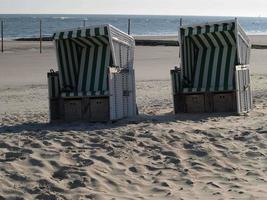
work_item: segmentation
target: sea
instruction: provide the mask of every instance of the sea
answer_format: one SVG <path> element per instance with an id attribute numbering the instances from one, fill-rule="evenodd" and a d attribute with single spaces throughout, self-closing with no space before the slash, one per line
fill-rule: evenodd
<path id="1" fill-rule="evenodd" d="M 215 21 L 232 19 L 235 17 L 197 16 L 168 16 L 134 15 L 73 15 L 51 14 L 41 15 L 25 14 L 21 15 L 15 14 L 0 14 L 0 18 L 3 22 L 3 31 L 5 40 L 10 40 L 20 38 L 26 38 L 39 37 L 40 25 L 40 19 L 42 22 L 42 35 L 48 37 L 52 35 L 55 31 L 80 27 L 85 26 L 104 24 L 110 24 L 126 32 L 128 31 L 128 19 L 131 19 L 131 35 L 158 35 L 162 36 L 167 35 L 177 35 L 181 17 L 182 19 L 182 24 L 185 25 L 204 23 L 211 21 Z M 238 17 L 240 23 L 248 34 L 256 34 L 258 35 L 267 34 L 267 18 L 263 17 Z"/>

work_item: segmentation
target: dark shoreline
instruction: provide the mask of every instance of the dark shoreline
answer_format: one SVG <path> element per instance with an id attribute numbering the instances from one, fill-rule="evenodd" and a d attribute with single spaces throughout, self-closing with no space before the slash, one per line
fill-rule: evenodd
<path id="1" fill-rule="evenodd" d="M 179 45 L 178 41 L 172 40 L 155 40 L 151 39 L 147 40 L 141 39 L 135 39 L 136 45 L 139 46 L 179 46 Z M 15 39 L 15 41 L 38 41 L 41 39 L 37 38 L 17 38 L 19 39 Z M 52 41 L 52 37 L 44 37 L 43 36 L 42 41 Z"/>
<path id="2" fill-rule="evenodd" d="M 179 46 L 179 42 L 174 40 L 168 40 L 150 39 L 146 39 L 148 40 L 142 39 L 135 39 L 136 45 L 137 46 Z M 37 38 L 17 38 L 19 39 L 15 39 L 15 41 L 38 41 L 41 39 Z M 267 49 L 267 45 L 264 45 L 252 44 L 251 48 L 254 49 Z M 43 36 L 42 41 L 52 41 L 52 37 L 44 37 Z"/>

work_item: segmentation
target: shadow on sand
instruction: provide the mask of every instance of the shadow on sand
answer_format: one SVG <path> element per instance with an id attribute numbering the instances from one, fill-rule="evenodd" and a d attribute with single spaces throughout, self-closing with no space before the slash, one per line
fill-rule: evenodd
<path id="1" fill-rule="evenodd" d="M 177 123 L 181 122 L 185 122 L 185 121 L 198 123 L 199 122 L 204 122 L 209 119 L 214 118 L 218 118 L 230 116 L 235 115 L 232 113 L 214 113 L 192 114 L 182 114 L 174 115 L 171 113 L 166 113 L 162 115 L 148 115 L 142 114 L 134 118 L 125 119 L 114 122 L 100 123 L 73 122 L 72 123 L 66 122 L 43 123 L 39 122 L 32 122 L 13 125 L 9 126 L 5 125 L 0 127 L 0 134 L 5 133 L 20 133 L 24 131 L 44 132 L 51 131 L 59 132 L 74 131 L 94 131 L 106 129 L 111 129 L 120 127 L 125 126 L 130 124 L 151 123 L 159 124 L 162 123 L 169 123 L 173 122 Z"/>

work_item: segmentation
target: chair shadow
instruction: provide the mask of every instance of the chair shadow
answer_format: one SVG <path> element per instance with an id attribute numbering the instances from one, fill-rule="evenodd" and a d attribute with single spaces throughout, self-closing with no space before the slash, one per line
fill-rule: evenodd
<path id="1" fill-rule="evenodd" d="M 185 113 L 173 114 L 173 112 L 169 112 L 161 115 L 142 115 L 142 118 L 144 122 L 147 120 L 153 122 L 159 123 L 178 122 L 176 123 L 187 121 L 196 122 L 194 123 L 203 122 L 209 120 L 210 118 L 227 117 L 232 116 L 236 116 L 236 114 L 234 113 L 190 113 Z"/>
<path id="2" fill-rule="evenodd" d="M 130 124 L 151 123 L 157 124 L 164 123 L 176 122 L 177 123 L 187 121 L 195 122 L 196 123 L 200 122 L 204 122 L 211 118 L 222 117 L 235 116 L 234 113 L 209 113 L 193 114 L 183 113 L 174 115 L 171 111 L 170 113 L 165 113 L 161 115 L 155 115 L 141 114 L 136 117 L 132 118 L 119 120 L 115 122 L 97 123 L 75 122 L 71 123 L 67 122 L 55 122 L 51 123 L 33 122 L 19 124 L 8 126 L 5 125 L 0 127 L 0 134 L 7 133 L 20 133 L 24 131 L 43 132 L 43 133 L 51 131 L 57 132 L 78 131 L 96 131 L 106 129 L 111 129 L 120 127 L 125 126 Z"/>

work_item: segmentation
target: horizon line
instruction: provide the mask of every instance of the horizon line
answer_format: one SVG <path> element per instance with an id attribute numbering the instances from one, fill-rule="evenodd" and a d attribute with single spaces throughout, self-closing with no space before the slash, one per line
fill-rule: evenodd
<path id="1" fill-rule="evenodd" d="M 130 16 L 167 16 L 188 17 L 238 17 L 243 18 L 247 17 L 256 18 L 267 18 L 267 16 L 260 16 L 262 15 L 256 16 L 241 16 L 235 15 L 237 16 L 231 15 L 182 15 L 172 14 L 168 15 L 158 14 L 123 14 L 107 13 L 109 14 L 97 13 L 90 14 L 82 13 L 0 13 L 0 15 L 104 15 L 113 15 Z"/>

